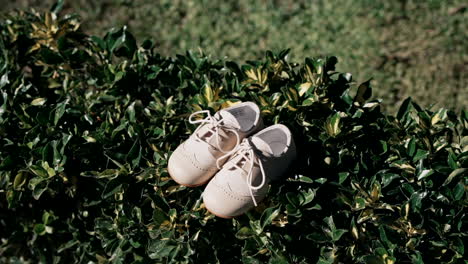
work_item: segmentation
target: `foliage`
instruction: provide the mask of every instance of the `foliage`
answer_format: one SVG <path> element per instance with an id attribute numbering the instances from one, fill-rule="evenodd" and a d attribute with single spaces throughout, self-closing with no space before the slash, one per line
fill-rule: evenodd
<path id="1" fill-rule="evenodd" d="M 291 48 L 291 61 L 297 61 L 309 56 L 323 56 L 333 54 L 341 60 L 336 69 L 341 72 L 354 72 L 354 80 L 366 80 L 372 76 L 375 96 L 382 99 L 382 109 L 394 115 L 405 98 L 410 96 L 424 107 L 446 107 L 458 111 L 468 104 L 468 40 L 466 36 L 468 21 L 466 0 L 429 0 L 425 1 L 403 0 L 394 1 L 382 0 L 317 0 L 313 1 L 303 0 L 226 0 L 222 1 L 200 0 L 99 0 L 75 0 L 64 3 L 64 13 L 77 12 L 84 18 L 82 26 L 86 32 L 101 35 L 111 27 L 127 25 L 137 39 L 153 37 L 159 54 L 167 56 L 201 48 L 205 52 L 219 58 L 228 57 L 239 62 L 261 58 L 265 49 L 279 51 L 287 47 Z M 13 0 L 2 10 L 34 8 L 38 10 L 47 8 L 56 0 Z"/>
<path id="2" fill-rule="evenodd" d="M 214 60 L 201 53 L 164 57 L 154 51 L 154 43 L 148 40 L 139 45 L 125 27 L 112 30 L 102 38 L 83 34 L 75 16 L 57 17 L 58 5 L 50 13 L 22 12 L 8 16 L 0 26 L 0 262 L 25 261 L 51 263 L 146 263 L 150 262 L 221 263 L 421 263 L 426 262 L 457 263 L 462 261 L 467 233 L 466 224 L 468 149 L 468 113 L 463 111 L 458 115 L 452 111 L 423 109 L 407 98 L 395 117 L 381 113 L 380 100 L 371 100 L 370 81 L 355 86 L 351 74 L 335 72 L 336 57 L 307 58 L 300 65 L 287 60 L 288 49 L 277 53 L 267 51 L 263 60 L 240 65 L 232 61 Z M 298 146 L 299 158 L 287 178 L 272 185 L 267 199 L 246 215 L 230 220 L 217 218 L 206 211 L 200 200 L 203 188 L 184 188 L 170 180 L 166 168 L 168 156 L 195 128 L 186 121 L 189 113 L 201 109 L 216 110 L 239 101 L 255 101 L 260 106 L 267 125 L 280 122 L 291 128 Z M 356 87 L 355 96 L 349 94 Z"/>

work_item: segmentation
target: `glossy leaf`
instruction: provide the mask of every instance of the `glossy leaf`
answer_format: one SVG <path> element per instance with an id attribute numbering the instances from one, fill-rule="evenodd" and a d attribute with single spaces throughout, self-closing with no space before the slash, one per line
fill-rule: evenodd
<path id="1" fill-rule="evenodd" d="M 325 125 L 327 133 L 332 137 L 336 137 L 341 131 L 340 124 L 341 117 L 339 113 L 335 113 L 335 114 L 329 117 L 326 122 L 326 125 Z"/>
<path id="2" fill-rule="evenodd" d="M 289 62 L 288 51 L 265 51 L 265 57 L 244 64 L 220 59 L 224 55 L 190 51 L 175 55 L 160 55 L 160 41 L 146 41 L 140 46 L 126 27 L 111 30 L 93 37 L 81 29 L 78 18 L 72 15 L 60 16 L 63 1 L 58 1 L 50 12 L 24 11 L 6 14 L 0 25 L 0 193 L 0 262 L 55 263 L 405 263 L 456 263 L 463 260 L 465 224 L 468 111 L 426 109 L 410 99 L 404 100 L 397 115 L 381 111 L 381 100 L 366 101 L 371 97 L 369 81 L 356 86 L 351 74 L 338 72 L 337 57 L 299 58 L 303 63 Z M 197 128 L 187 121 L 191 113 L 202 110 L 218 111 L 245 100 L 259 104 L 265 127 L 279 123 L 289 127 L 297 149 L 295 161 L 276 179 L 257 192 L 258 206 L 232 219 L 223 219 L 212 214 L 203 202 L 205 187 L 189 188 L 173 182 L 167 163 L 174 152 Z M 239 203 L 252 204 L 248 186 L 243 187 Z M 285 147 L 278 137 L 271 142 L 272 150 Z M 223 189 L 227 193 L 246 182 L 242 180 Z M 180 14 L 183 21 L 194 14 L 190 8 Z M 271 172 L 270 162 L 265 158 L 264 166 L 267 178 Z M 291 14 L 295 13 L 296 4 L 291 4 Z M 118 1 L 123 5 L 132 5 L 127 1 Z M 259 170 L 256 162 L 253 172 Z"/>

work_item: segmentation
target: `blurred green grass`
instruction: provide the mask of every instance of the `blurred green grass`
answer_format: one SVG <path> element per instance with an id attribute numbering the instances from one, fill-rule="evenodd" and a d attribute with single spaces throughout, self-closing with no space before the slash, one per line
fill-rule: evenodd
<path id="1" fill-rule="evenodd" d="M 244 0 L 211 1 L 167 0 L 154 1 L 149 0 L 77 0 L 67 1 L 64 13 L 78 13 L 83 19 L 83 30 L 102 37 L 109 28 L 127 25 L 140 42 L 151 37 L 157 44 L 157 51 L 163 55 L 170 56 L 190 50 L 200 49 L 216 58 L 227 58 L 241 62 L 261 57 L 266 49 L 277 50 L 291 48 L 291 61 L 302 61 L 306 56 L 337 55 L 340 61 L 338 70 L 353 73 L 354 80 L 361 82 L 373 77 L 374 98 L 382 98 L 387 112 L 394 113 L 402 100 L 409 96 L 424 107 L 443 107 L 459 110 L 466 107 L 468 100 L 468 14 L 466 0 L 400 0 L 396 1 L 376 0 L 319 0 L 315 1 L 273 0 L 254 1 Z M 7 0 L 4 10 L 31 8 L 44 11 L 52 5 L 53 0 Z"/>

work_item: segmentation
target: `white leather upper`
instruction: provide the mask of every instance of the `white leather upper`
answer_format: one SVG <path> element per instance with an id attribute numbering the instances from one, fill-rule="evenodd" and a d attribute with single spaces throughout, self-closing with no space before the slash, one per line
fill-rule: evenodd
<path id="1" fill-rule="evenodd" d="M 248 144 L 253 151 L 248 151 L 242 155 L 239 153 L 234 153 L 230 159 L 209 183 L 204 192 L 204 198 L 205 206 L 212 212 L 218 215 L 226 217 L 232 217 L 243 213 L 250 209 L 265 197 L 269 188 L 269 184 L 271 180 L 279 179 L 286 171 L 296 155 L 296 148 L 289 129 L 283 125 L 274 125 L 259 132 L 250 138 L 243 141 L 243 144 Z M 245 148 L 239 147 L 240 151 L 246 151 Z M 263 167 L 264 175 L 262 174 L 261 166 Z M 248 176 L 251 172 L 250 183 Z M 263 180 L 265 180 L 265 184 L 261 185 Z"/>
<path id="2" fill-rule="evenodd" d="M 208 113 L 208 117 L 203 120 L 197 121 L 192 121 L 192 123 L 201 123 L 195 132 L 174 151 L 169 159 L 168 166 L 169 173 L 174 180 L 180 184 L 191 186 L 202 184 L 210 179 L 218 170 L 216 163 L 222 165 L 228 158 L 220 160 L 218 159 L 230 151 L 239 143 L 237 137 L 238 135 L 240 141 L 247 136 L 257 130 L 263 125 L 258 107 L 254 103 L 246 102 L 221 110 L 212 116 L 206 111 L 201 112 Z"/>

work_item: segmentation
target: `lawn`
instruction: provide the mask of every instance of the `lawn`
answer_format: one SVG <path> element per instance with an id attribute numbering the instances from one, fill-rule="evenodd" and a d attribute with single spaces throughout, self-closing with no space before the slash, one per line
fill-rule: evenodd
<path id="1" fill-rule="evenodd" d="M 100 1 L 79 0 L 66 2 L 65 13 L 77 13 L 82 17 L 84 30 L 89 33 L 101 36 L 110 28 L 127 25 L 140 42 L 148 38 L 155 40 L 159 54 L 170 56 L 190 50 L 201 50 L 215 58 L 228 58 L 241 62 L 259 58 L 266 48 L 276 51 L 291 47 L 291 60 L 301 62 L 306 56 L 335 55 L 339 57 L 338 71 L 351 72 L 358 83 L 373 77 L 374 97 L 383 99 L 383 104 L 388 112 L 393 113 L 404 99 L 410 96 L 425 107 L 461 109 L 468 104 L 468 42 L 466 36 L 468 29 L 468 15 L 466 2 L 462 0 L 398 1 L 348 0 L 320 1 L 267 0 L 261 1 L 235 0 L 219 1 L 203 0 L 199 1 L 171 0 L 154 1 L 148 0 L 106 0 Z M 6 1 L 6 10 L 31 7 L 40 10 L 50 7 L 54 1 L 22 0 Z"/>

